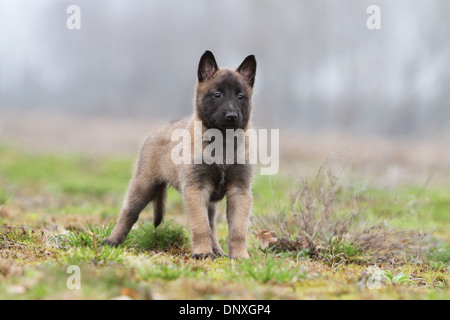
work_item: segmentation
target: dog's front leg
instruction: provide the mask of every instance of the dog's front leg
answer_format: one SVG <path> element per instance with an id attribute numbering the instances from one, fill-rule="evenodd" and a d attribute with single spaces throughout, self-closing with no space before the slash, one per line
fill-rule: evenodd
<path id="1" fill-rule="evenodd" d="M 184 188 L 183 194 L 188 216 L 188 222 L 191 236 L 192 248 L 192 257 L 195 259 L 204 259 L 208 257 L 216 258 L 213 252 L 211 238 L 212 238 L 208 215 L 208 209 L 211 193 L 210 188 L 204 187 L 200 188 L 196 185 L 189 185 Z"/>
<path id="2" fill-rule="evenodd" d="M 248 258 L 249 256 L 247 252 L 246 243 L 250 210 L 251 210 L 252 200 L 252 195 L 250 190 L 239 188 L 233 188 L 227 192 L 227 218 L 229 230 L 228 243 L 229 248 L 228 252 L 231 259 L 235 259 Z"/>

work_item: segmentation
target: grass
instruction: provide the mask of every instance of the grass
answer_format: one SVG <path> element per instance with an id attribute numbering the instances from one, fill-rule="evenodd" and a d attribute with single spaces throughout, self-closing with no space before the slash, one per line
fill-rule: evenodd
<path id="1" fill-rule="evenodd" d="M 257 263 L 251 260 L 242 261 L 238 267 L 238 272 L 241 273 L 243 278 L 248 278 L 264 284 L 289 284 L 289 283 L 293 284 L 301 279 L 306 278 L 307 274 L 305 271 L 302 271 L 301 267 L 294 263 L 286 265 L 282 260 L 278 260 L 273 256 L 266 256 L 264 260 Z"/>
<path id="2" fill-rule="evenodd" d="M 167 220 L 156 228 L 154 227 L 153 223 L 149 222 L 139 223 L 139 227 L 131 231 L 128 240 L 139 249 L 148 250 L 152 250 L 175 251 L 179 250 L 187 252 L 189 251 L 189 236 L 182 226 L 178 225 L 171 220 Z"/>
<path id="3" fill-rule="evenodd" d="M 444 189 L 435 186 L 405 185 L 392 190 L 371 186 L 358 189 L 351 181 L 344 184 L 318 169 L 319 174 L 311 177 L 257 176 L 253 184 L 254 202 L 248 245 L 251 260 L 236 261 L 222 258 L 199 261 L 190 259 L 190 242 L 186 228 L 186 217 L 181 197 L 173 190 L 168 191 L 167 220 L 155 230 L 151 222 L 152 210 L 146 209 L 124 244 L 114 249 L 102 244 L 114 225 L 135 159 L 117 158 L 97 158 L 81 155 L 38 154 L 0 145 L 0 299 L 108 299 L 125 296 L 135 299 L 421 299 L 449 299 L 450 237 L 450 197 Z M 69 266 L 79 266 L 81 274 L 81 289 L 68 289 L 67 284 Z M 218 215 L 218 235 L 222 246 L 226 249 L 227 225 L 222 203 Z M 380 280 L 377 289 L 367 289 L 375 274 Z"/>
<path id="4" fill-rule="evenodd" d="M 446 245 L 437 246 L 431 249 L 428 255 L 428 258 L 433 261 L 440 262 L 448 264 L 450 263 L 450 245 L 444 244 Z"/>

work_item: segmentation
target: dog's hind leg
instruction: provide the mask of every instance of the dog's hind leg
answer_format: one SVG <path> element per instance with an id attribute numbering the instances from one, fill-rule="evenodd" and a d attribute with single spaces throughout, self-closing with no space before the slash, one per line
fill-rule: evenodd
<path id="1" fill-rule="evenodd" d="M 163 183 L 156 187 L 155 196 L 154 201 L 153 199 L 154 217 L 154 224 L 155 228 L 161 223 L 164 217 L 165 208 L 165 204 L 167 192 L 167 184 Z"/>
<path id="2" fill-rule="evenodd" d="M 151 201 L 155 199 L 156 195 L 159 195 L 162 184 L 155 181 L 142 179 L 135 176 L 130 183 L 129 189 L 117 222 L 109 237 L 105 240 L 105 244 L 115 246 L 121 244 L 125 239 L 134 224 L 138 219 L 141 212 L 148 204 Z"/>

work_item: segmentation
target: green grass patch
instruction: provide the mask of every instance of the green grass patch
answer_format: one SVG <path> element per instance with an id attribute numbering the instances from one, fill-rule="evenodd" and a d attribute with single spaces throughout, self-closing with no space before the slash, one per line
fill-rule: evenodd
<path id="1" fill-rule="evenodd" d="M 133 248 L 141 250 L 154 251 L 168 251 L 172 250 L 179 251 L 188 251 L 190 242 L 188 233 L 184 229 L 184 227 L 179 225 L 172 220 L 167 220 L 155 228 L 152 222 L 144 222 L 138 223 L 138 227 L 131 230 L 125 241 L 119 248 Z M 115 225 L 111 223 L 106 225 L 99 225 L 87 224 L 83 230 L 70 231 L 64 234 L 58 234 L 51 237 L 51 240 L 56 247 L 65 249 L 70 247 L 79 248 L 110 247 L 102 244 L 109 235 Z M 87 251 L 80 251 L 80 253 L 91 254 Z M 84 261 L 87 259 L 81 259 Z"/>
<path id="2" fill-rule="evenodd" d="M 100 196 L 112 192 L 123 192 L 131 175 L 132 163 L 131 159 L 92 157 L 88 157 L 80 155 L 44 155 L 30 152 L 20 151 L 13 148 L 6 148 L 4 147 L 0 149 L 0 177 L 6 185 L 18 186 L 27 189 L 32 192 L 43 189 L 52 194 L 57 194 L 61 195 L 68 194 L 78 194 L 92 196 Z"/>
<path id="3" fill-rule="evenodd" d="M 58 248 L 77 247 L 88 247 L 92 248 L 95 246 L 101 246 L 103 241 L 105 240 L 112 230 L 114 226 L 112 223 L 104 226 L 93 225 L 88 223 L 83 230 L 72 231 L 62 234 L 57 234 L 52 236 L 51 240 Z"/>
<path id="4" fill-rule="evenodd" d="M 428 257 L 431 261 L 442 262 L 448 264 L 450 264 L 450 245 L 442 245 L 431 249 L 428 255 Z"/>
<path id="5" fill-rule="evenodd" d="M 176 280 L 180 278 L 195 278 L 199 277 L 204 274 L 201 269 L 190 266 L 184 266 L 171 263 L 169 264 L 144 264 L 140 265 L 137 269 L 137 274 L 139 278 L 145 281 L 163 280 L 168 281 Z"/>
<path id="6" fill-rule="evenodd" d="M 271 256 L 267 256 L 263 259 L 258 261 L 254 259 L 250 259 L 242 261 L 238 264 L 237 271 L 243 278 L 249 278 L 263 284 L 271 283 L 274 284 L 281 284 L 294 283 L 307 277 L 307 273 L 297 265 L 291 262 L 286 263 L 286 261 L 276 259 L 272 254 Z M 234 279 L 235 274 L 231 275 Z"/>
<path id="7" fill-rule="evenodd" d="M 359 183 L 329 186 L 333 176 L 292 177 L 282 176 L 256 176 L 252 188 L 254 196 L 251 227 L 248 238 L 249 260 L 237 261 L 222 258 L 199 261 L 190 258 L 190 246 L 182 197 L 172 188 L 168 193 L 166 221 L 156 229 L 150 221 L 152 214 L 151 206 L 142 213 L 141 219 L 131 231 L 124 244 L 118 247 L 104 246 L 103 242 L 112 230 L 130 177 L 134 159 L 96 157 L 72 154 L 41 154 L 0 145 L 0 299 L 107 299 L 126 296 L 136 299 L 367 299 L 449 299 L 450 229 L 450 195 L 445 188 L 406 185 L 391 189 L 373 187 L 361 188 Z M 226 252 L 228 232 L 224 201 L 218 207 L 218 239 Z M 436 230 L 433 243 L 423 242 L 406 256 L 403 245 L 415 244 L 418 233 L 429 228 Z M 67 268 L 73 264 L 81 268 L 81 290 L 69 290 L 66 285 L 68 277 Z M 366 285 L 370 265 L 379 267 L 383 281 L 380 290 L 369 290 Z M 261 234 L 278 240 L 262 250 Z M 415 254 L 415 249 L 423 254 Z"/>
<path id="8" fill-rule="evenodd" d="M 113 263 L 117 263 L 120 264 L 124 262 L 124 251 L 119 247 L 100 246 L 92 248 L 88 247 L 78 247 L 69 249 L 67 253 L 64 257 L 65 262 L 70 265 L 78 265 L 84 262 L 92 263 L 94 265 L 105 265 Z"/>
<path id="9" fill-rule="evenodd" d="M 131 231 L 128 237 L 131 244 L 139 249 L 146 250 L 153 250 L 151 251 L 159 250 L 166 251 L 174 249 L 189 252 L 189 246 L 190 242 L 188 233 L 184 230 L 183 226 L 178 225 L 172 220 L 166 220 L 156 228 L 154 226 L 152 222 L 147 222 L 139 223 L 139 227 Z"/>

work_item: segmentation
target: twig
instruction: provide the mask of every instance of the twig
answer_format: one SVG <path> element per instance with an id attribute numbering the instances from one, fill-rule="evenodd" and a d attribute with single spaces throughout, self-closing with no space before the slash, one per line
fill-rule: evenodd
<path id="1" fill-rule="evenodd" d="M 35 229 L 29 227 L 21 226 L 10 226 L 0 225 L 0 228 L 13 229 L 13 228 L 16 229 L 20 229 L 35 230 Z M 0 209 L 1 211 L 1 206 Z"/>
<path id="2" fill-rule="evenodd" d="M 24 243 L 20 243 L 14 240 L 10 239 L 6 236 L 1 233 L 0 232 L 0 237 L 2 237 L 5 242 L 9 241 L 10 243 L 15 244 L 22 246 L 26 246 L 35 248 L 34 246 L 25 244 Z"/>
<path id="3" fill-rule="evenodd" d="M 97 243 L 96 234 L 94 231 L 92 234 L 93 239 L 94 255 L 93 262 L 96 267 L 98 263 L 98 254 Z"/>

